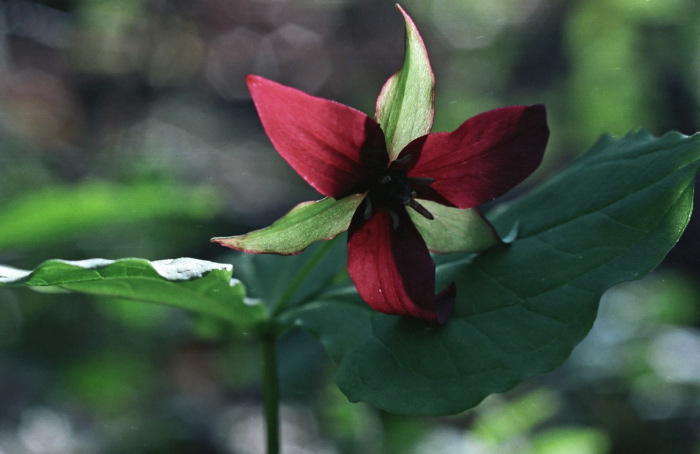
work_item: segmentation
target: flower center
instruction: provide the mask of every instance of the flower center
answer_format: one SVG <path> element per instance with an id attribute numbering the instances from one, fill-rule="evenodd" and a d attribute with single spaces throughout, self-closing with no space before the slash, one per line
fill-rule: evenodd
<path id="1" fill-rule="evenodd" d="M 431 220 L 434 219 L 433 215 L 415 199 L 417 193 L 412 189 L 412 185 L 430 184 L 433 179 L 408 177 L 405 169 L 395 167 L 391 164 L 370 187 L 366 201 L 366 206 L 364 215 L 366 219 L 371 218 L 373 207 L 383 207 L 388 208 L 391 215 L 394 229 L 398 227 L 398 216 L 397 211 L 406 207 L 410 207 L 426 218 Z"/>

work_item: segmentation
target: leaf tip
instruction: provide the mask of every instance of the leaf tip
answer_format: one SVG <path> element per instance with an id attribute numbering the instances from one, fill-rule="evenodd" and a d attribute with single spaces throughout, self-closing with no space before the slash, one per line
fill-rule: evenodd
<path id="1" fill-rule="evenodd" d="M 407 23 L 409 23 L 415 27 L 415 25 L 413 22 L 413 21 L 405 10 L 399 3 L 396 3 L 395 6 L 398 10 L 404 17 Z"/>
<path id="2" fill-rule="evenodd" d="M 238 236 L 233 236 L 229 237 L 217 237 L 211 238 L 210 242 L 216 243 L 222 246 L 237 250 L 241 250 L 237 240 Z"/>

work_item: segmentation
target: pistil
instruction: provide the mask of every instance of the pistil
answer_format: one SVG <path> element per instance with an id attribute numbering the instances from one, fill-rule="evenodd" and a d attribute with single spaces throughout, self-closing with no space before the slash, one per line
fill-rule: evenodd
<path id="1" fill-rule="evenodd" d="M 428 185 L 435 180 L 423 177 L 408 177 L 404 168 L 390 166 L 376 181 L 376 182 L 370 189 L 365 203 L 364 218 L 369 219 L 372 215 L 375 206 L 382 206 L 388 209 L 392 219 L 392 224 L 394 229 L 398 228 L 399 218 L 397 211 L 403 207 L 410 207 L 418 213 L 428 219 L 433 220 L 434 216 L 422 205 L 416 199 L 416 193 L 412 188 L 413 185 L 419 186 Z M 411 158 L 408 154 L 399 165 L 403 164 Z"/>

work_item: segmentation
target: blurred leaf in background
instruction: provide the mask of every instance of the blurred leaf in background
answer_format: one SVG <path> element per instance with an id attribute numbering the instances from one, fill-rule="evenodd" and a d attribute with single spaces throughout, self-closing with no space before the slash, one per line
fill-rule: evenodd
<path id="1" fill-rule="evenodd" d="M 178 217 L 195 222 L 212 218 L 219 212 L 216 195 L 212 187 L 186 187 L 170 183 L 147 183 L 117 184 L 106 182 L 89 182 L 73 187 L 51 186 L 44 189 L 32 190 L 17 196 L 0 208 L 0 251 L 25 250 L 32 248 L 41 248 L 48 243 L 59 243 L 86 235 L 98 228 L 121 226 L 133 223 L 156 222 Z"/>

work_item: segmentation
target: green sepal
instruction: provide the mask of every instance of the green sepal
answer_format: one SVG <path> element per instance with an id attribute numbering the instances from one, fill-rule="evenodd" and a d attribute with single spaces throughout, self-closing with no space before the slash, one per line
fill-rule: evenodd
<path id="1" fill-rule="evenodd" d="M 273 253 L 285 255 L 293 255 L 299 253 L 314 242 L 330 239 L 347 230 L 354 213 L 364 198 L 364 195 L 358 194 L 339 199 L 327 198 L 317 201 L 300 203 L 284 216 L 268 227 L 238 236 L 212 238 L 212 241 L 231 248 L 250 253 Z"/>
<path id="2" fill-rule="evenodd" d="M 404 62 L 400 70 L 388 79 L 381 91 L 377 99 L 375 116 L 383 131 L 385 136 L 390 159 L 395 159 L 406 145 L 413 140 L 430 132 L 433 124 L 434 112 L 433 104 L 434 88 L 434 77 L 423 41 L 413 21 L 398 4 L 397 7 L 404 17 L 406 28 L 406 46 Z"/>
<path id="3" fill-rule="evenodd" d="M 434 216 L 433 220 L 428 219 L 409 207 L 408 213 L 427 245 L 430 251 L 438 253 L 467 252 L 480 252 L 502 242 L 492 226 L 476 209 L 461 209 L 445 206 L 431 201 L 419 200 L 420 204 L 424 207 Z"/>

